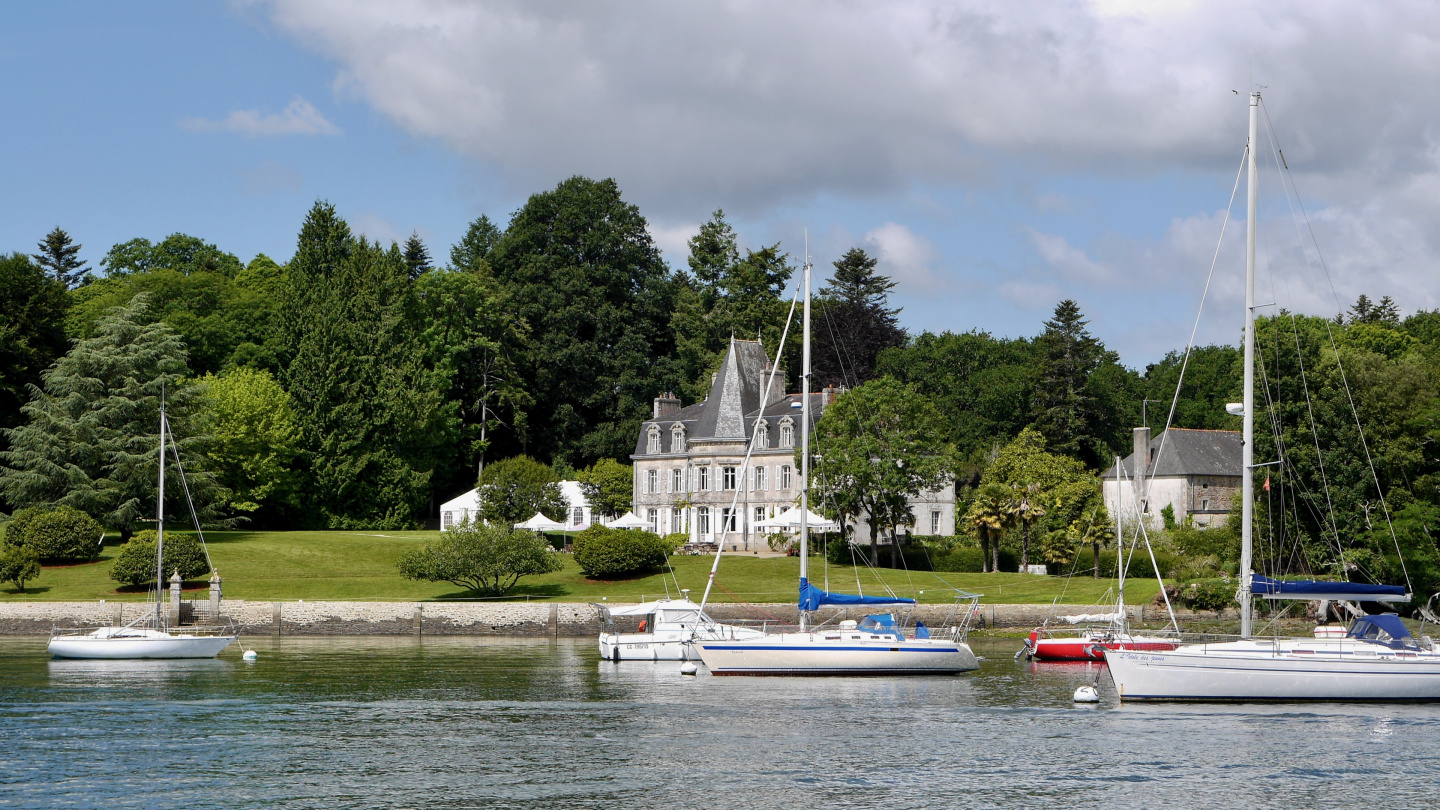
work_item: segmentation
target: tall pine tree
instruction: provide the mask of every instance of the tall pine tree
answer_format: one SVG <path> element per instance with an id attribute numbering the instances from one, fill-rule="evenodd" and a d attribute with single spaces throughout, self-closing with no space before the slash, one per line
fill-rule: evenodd
<path id="1" fill-rule="evenodd" d="M 432 268 L 431 258 L 427 249 L 417 232 L 412 232 L 411 236 L 406 240 L 403 250 L 404 259 L 411 280 L 415 279 Z"/>
<path id="2" fill-rule="evenodd" d="M 829 284 L 820 291 L 819 311 L 813 327 L 813 371 L 817 385 L 856 386 L 874 378 L 878 355 L 886 349 L 904 345 L 905 333 L 898 323 L 900 309 L 888 307 L 888 294 L 896 286 L 891 279 L 876 272 L 878 261 L 859 248 L 852 248 L 834 263 L 834 274 Z"/>
<path id="3" fill-rule="evenodd" d="M 100 321 L 95 336 L 79 342 L 44 377 L 44 385 L 23 408 L 26 424 L 6 432 L 12 449 L 0 454 L 0 489 L 14 507 L 65 505 L 81 510 L 128 537 L 139 519 L 154 512 L 157 477 L 159 407 L 163 391 L 174 435 L 180 447 L 191 491 L 203 518 L 214 518 L 228 495 L 204 469 L 204 459 L 197 451 L 206 438 L 196 434 L 194 418 L 199 405 L 198 390 L 186 382 L 189 376 L 183 343 L 172 329 L 150 318 L 147 297 L 141 293 L 126 306 L 116 308 Z M 181 497 L 177 481 L 175 487 L 168 496 Z"/>
<path id="4" fill-rule="evenodd" d="M 288 296 L 282 310 L 282 329 L 289 361 L 284 377 L 301 431 L 302 471 L 316 521 L 330 527 L 401 528 L 416 525 L 425 515 L 431 474 L 441 448 L 454 441 L 452 420 L 437 374 L 426 366 L 408 268 L 397 245 L 387 250 L 354 237 L 330 204 L 318 202 L 306 218 L 289 271 Z"/>
<path id="5" fill-rule="evenodd" d="M 1118 358 L 1089 333 L 1078 303 L 1066 298 L 1056 306 L 1052 319 L 1045 322 L 1045 330 L 1035 341 L 1040 353 L 1040 380 L 1035 392 L 1035 424 L 1052 450 L 1081 460 L 1093 468 L 1101 465 L 1107 444 L 1101 430 L 1102 414 L 1090 385 L 1092 377 L 1104 363 L 1116 363 Z"/>
<path id="6" fill-rule="evenodd" d="M 85 263 L 77 257 L 82 245 L 73 243 L 72 238 L 58 226 L 37 245 L 40 252 L 32 257 L 56 280 L 65 285 L 67 289 L 72 289 L 80 285 L 89 271 Z"/>
<path id="7" fill-rule="evenodd" d="M 489 275 L 488 254 L 501 236 L 501 231 L 487 216 L 483 215 L 470 223 L 464 236 L 461 241 L 452 246 L 450 253 L 451 265 L 453 269 L 474 274 Z"/>

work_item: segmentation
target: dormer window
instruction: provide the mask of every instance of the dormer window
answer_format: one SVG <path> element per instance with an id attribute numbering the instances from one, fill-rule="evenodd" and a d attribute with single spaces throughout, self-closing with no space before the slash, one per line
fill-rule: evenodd
<path id="1" fill-rule="evenodd" d="M 780 423 L 779 446 L 783 448 L 789 448 L 794 446 L 794 431 L 793 420 L 786 416 Z"/>
<path id="2" fill-rule="evenodd" d="M 647 444 L 647 454 L 659 454 L 661 451 L 661 434 L 658 426 L 652 425 L 648 431 Z"/>
<path id="3" fill-rule="evenodd" d="M 685 431 L 682 425 L 677 423 L 672 428 L 672 436 L 671 453 L 680 453 L 685 451 Z"/>
<path id="4" fill-rule="evenodd" d="M 759 448 L 765 448 L 769 446 L 768 429 L 768 422 L 763 419 L 759 421 L 755 434 L 756 438 L 755 446 Z"/>

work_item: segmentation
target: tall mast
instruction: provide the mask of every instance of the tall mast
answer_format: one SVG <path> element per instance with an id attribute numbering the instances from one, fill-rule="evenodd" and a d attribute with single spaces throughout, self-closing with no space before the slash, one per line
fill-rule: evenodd
<path id="1" fill-rule="evenodd" d="M 163 547 L 164 513 L 163 502 L 165 483 L 165 402 L 164 385 L 162 380 L 162 391 L 160 409 L 158 466 L 157 517 L 156 585 L 157 600 L 156 605 L 157 622 L 161 621 L 164 615 L 163 606 L 164 585 L 163 568 Z"/>
<path id="2" fill-rule="evenodd" d="M 1123 506 L 1120 485 L 1122 466 L 1122 459 L 1117 455 L 1115 459 L 1116 483 L 1116 533 L 1117 555 L 1118 589 L 1118 611 L 1121 615 L 1122 627 L 1128 631 L 1128 622 L 1125 615 L 1125 576 L 1127 564 L 1122 520 Z M 1098 573 L 1099 560 L 1097 555 L 1094 561 Z M 1132 480 L 1132 492 L 1135 485 Z"/>
<path id="3" fill-rule="evenodd" d="M 1249 135 L 1247 154 L 1248 182 L 1244 345 L 1242 477 L 1242 544 L 1240 565 L 1241 605 L 1241 636 L 1248 638 L 1252 633 L 1252 610 L 1251 585 L 1253 558 L 1253 518 L 1254 490 L 1253 473 L 1254 411 L 1254 338 L 1256 259 L 1256 231 L 1258 188 L 1257 160 L 1259 92 L 1252 92 L 1250 96 Z"/>
<path id="4" fill-rule="evenodd" d="M 801 392 L 802 403 L 801 446 L 800 543 L 800 576 L 802 583 L 808 582 L 808 487 L 810 462 L 809 443 L 810 424 L 811 328 L 811 275 L 812 267 L 808 253 L 808 241 L 807 237 L 805 262 L 803 267 L 804 289 L 802 358 Z M 805 614 L 801 611 L 800 618 L 801 630 L 805 625 Z"/>

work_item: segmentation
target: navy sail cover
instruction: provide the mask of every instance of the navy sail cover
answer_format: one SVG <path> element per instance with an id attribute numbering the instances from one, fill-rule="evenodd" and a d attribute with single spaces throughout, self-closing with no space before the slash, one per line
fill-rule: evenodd
<path id="1" fill-rule="evenodd" d="M 1410 599 L 1404 586 L 1376 585 L 1358 583 L 1303 580 L 1289 581 L 1275 579 L 1256 574 L 1252 576 L 1251 594 L 1275 599 L 1319 600 L 1324 599 L 1340 599 L 1362 601 L 1404 602 Z"/>
<path id="2" fill-rule="evenodd" d="M 805 579 L 801 579 L 799 587 L 799 609 L 803 611 L 814 611 L 825 605 L 899 604 L 916 604 L 914 599 L 885 596 L 863 596 L 828 592 L 812 585 Z"/>

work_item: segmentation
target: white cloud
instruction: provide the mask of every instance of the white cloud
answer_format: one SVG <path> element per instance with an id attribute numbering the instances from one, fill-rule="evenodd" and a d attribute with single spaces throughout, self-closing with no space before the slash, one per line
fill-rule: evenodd
<path id="1" fill-rule="evenodd" d="M 688 241 L 697 234 L 700 228 L 699 224 L 684 224 L 673 226 L 665 226 L 650 222 L 648 229 L 655 243 L 670 264 L 675 267 L 684 267 L 689 255 Z"/>
<path id="2" fill-rule="evenodd" d="M 866 233 L 862 239 L 862 244 L 871 249 L 878 260 L 877 270 L 895 281 L 900 292 L 937 291 L 945 285 L 944 279 L 934 269 L 938 254 L 930 241 L 905 226 L 892 222 L 888 222 Z"/>
<path id="3" fill-rule="evenodd" d="M 371 241 L 383 245 L 387 245 L 392 242 L 403 242 L 410 234 L 403 233 L 382 217 L 372 212 L 365 212 L 347 219 L 354 233 L 366 236 Z"/>
<path id="4" fill-rule="evenodd" d="M 307 135 L 338 135 L 341 131 L 323 116 L 309 101 L 297 95 L 281 113 L 266 115 L 257 110 L 235 110 L 222 120 L 198 118 L 185 118 L 180 125 L 185 129 L 196 132 L 232 132 L 250 136 Z"/>

